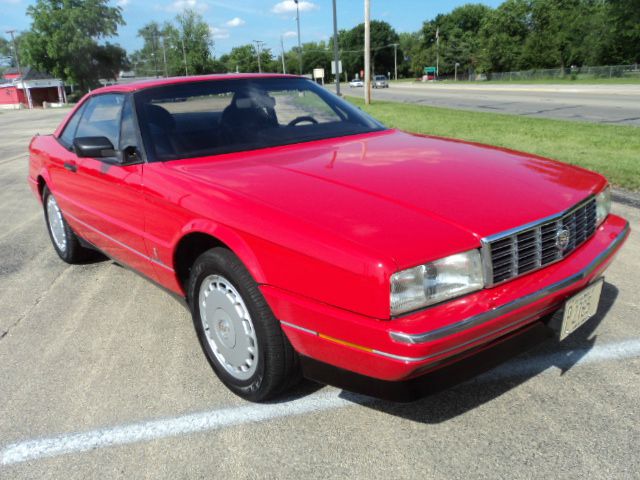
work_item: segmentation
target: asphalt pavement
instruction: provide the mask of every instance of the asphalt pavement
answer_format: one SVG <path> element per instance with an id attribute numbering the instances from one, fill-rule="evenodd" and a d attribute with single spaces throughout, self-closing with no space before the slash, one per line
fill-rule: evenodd
<path id="1" fill-rule="evenodd" d="M 637 287 L 640 283 L 640 211 L 614 203 L 614 211 L 627 217 L 635 230 L 609 270 L 598 315 L 561 344 L 550 342 L 482 376 L 443 393 L 411 404 L 392 404 L 305 382 L 289 397 L 267 405 L 250 404 L 230 394 L 214 376 L 201 352 L 185 305 L 145 279 L 106 259 L 74 267 L 61 263 L 50 244 L 39 206 L 27 187 L 27 147 L 31 134 L 51 132 L 65 111 L 0 112 L 0 420 L 0 479 L 177 478 L 493 478 L 516 479 L 545 478 L 637 478 L 640 469 L 640 306 Z"/>
<path id="2" fill-rule="evenodd" d="M 566 84 L 558 85 L 488 84 L 450 83 L 392 82 L 388 89 L 373 89 L 372 94 L 373 99 L 467 110 L 512 114 L 527 116 L 601 123 L 640 126 L 640 85 L 594 85 Z M 341 84 L 341 90 L 346 95 L 363 97 L 363 88 L 351 88 L 346 84 Z"/>

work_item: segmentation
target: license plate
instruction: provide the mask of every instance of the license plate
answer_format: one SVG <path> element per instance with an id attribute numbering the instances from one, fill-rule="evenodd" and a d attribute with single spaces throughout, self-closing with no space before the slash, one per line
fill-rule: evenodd
<path id="1" fill-rule="evenodd" d="M 603 285 L 605 279 L 600 280 L 586 288 L 566 301 L 564 311 L 560 333 L 560 340 L 564 339 L 592 317 L 596 314 Z"/>

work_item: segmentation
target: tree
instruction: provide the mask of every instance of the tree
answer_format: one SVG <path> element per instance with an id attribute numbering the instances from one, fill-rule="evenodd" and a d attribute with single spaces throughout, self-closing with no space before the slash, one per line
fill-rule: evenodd
<path id="1" fill-rule="evenodd" d="M 213 57 L 211 51 L 214 45 L 209 26 L 204 20 L 202 16 L 193 10 L 186 10 L 176 17 L 177 27 L 181 35 L 181 39 L 172 38 L 174 49 L 179 45 L 181 48 L 184 41 L 184 52 L 186 55 L 189 74 L 202 74 L 211 73 Z"/>
<path id="2" fill-rule="evenodd" d="M 27 13 L 32 19 L 31 30 L 24 35 L 24 63 L 62 78 L 69 83 L 78 84 L 81 90 L 86 90 L 97 85 L 101 74 L 119 71 L 125 59 L 122 49 L 113 45 L 100 45 L 100 41 L 116 35 L 118 26 L 124 24 L 121 7 L 110 7 L 107 0 L 39 0 L 27 8 Z"/>
<path id="3" fill-rule="evenodd" d="M 448 14 L 437 15 L 434 20 L 424 23 L 422 30 L 424 47 L 430 52 L 427 56 L 430 65 L 436 65 L 436 58 L 439 52 L 439 74 L 453 74 L 456 62 L 460 64 L 460 69 L 464 71 L 476 69 L 481 63 L 480 29 L 485 19 L 492 9 L 482 4 L 468 4 L 457 8 Z M 436 31 L 439 35 L 439 48 L 436 40 Z"/>
<path id="4" fill-rule="evenodd" d="M 420 32 L 416 32 L 408 33 L 404 32 L 399 34 L 399 42 L 400 46 L 398 55 L 399 75 L 403 77 L 418 77 L 422 76 L 424 67 L 429 65 L 427 50 L 423 46 L 422 36 Z"/>
<path id="5" fill-rule="evenodd" d="M 230 53 L 220 57 L 219 62 L 224 65 L 225 70 L 229 72 L 254 73 L 259 72 L 257 50 L 254 44 L 245 44 L 232 49 Z M 269 72 L 278 71 L 278 63 L 274 59 L 270 49 L 262 47 L 260 55 L 260 63 L 263 72 Z"/>
<path id="6" fill-rule="evenodd" d="M 480 51 L 478 70 L 484 72 L 498 72 L 519 70 L 523 67 L 522 56 L 525 41 L 529 33 L 529 8 L 530 2 L 526 0 L 507 0 L 496 9 L 489 12 L 484 18 L 480 30 Z"/>
<path id="7" fill-rule="evenodd" d="M 370 37 L 371 41 L 371 57 L 372 73 L 381 73 L 386 74 L 394 71 L 394 49 L 392 44 L 399 43 L 399 37 L 396 31 L 386 22 L 382 21 L 372 20 Z M 346 52 L 342 55 L 343 61 L 343 67 L 349 74 L 358 72 L 364 68 L 364 24 L 360 24 L 348 31 L 341 31 L 339 35 L 339 45 L 341 50 Z M 398 53 L 398 59 L 403 59 L 403 52 L 399 48 Z"/>
<path id="8" fill-rule="evenodd" d="M 607 63 L 640 63 L 640 0 L 608 0 L 606 8 L 606 17 L 611 26 L 606 39 L 603 43 L 602 55 Z"/>

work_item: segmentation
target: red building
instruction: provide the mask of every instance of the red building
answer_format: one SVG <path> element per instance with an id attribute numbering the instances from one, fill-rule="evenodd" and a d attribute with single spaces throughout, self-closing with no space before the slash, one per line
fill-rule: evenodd
<path id="1" fill-rule="evenodd" d="M 66 103 L 66 94 L 62 80 L 54 78 L 47 74 L 39 72 L 28 67 L 19 70 L 15 68 L 9 68 L 4 72 L 0 81 L 0 108 L 5 108 L 12 109 L 41 107 L 44 101 L 52 104 L 62 104 Z"/>

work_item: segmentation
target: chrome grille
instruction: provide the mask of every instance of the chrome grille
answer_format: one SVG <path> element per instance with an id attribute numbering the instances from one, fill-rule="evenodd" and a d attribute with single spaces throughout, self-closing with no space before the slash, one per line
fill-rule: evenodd
<path id="1" fill-rule="evenodd" d="M 493 236 L 483 240 L 483 253 L 485 269 L 486 282 L 488 286 L 494 285 L 546 266 L 567 256 L 591 236 L 596 231 L 596 199 L 592 197 L 564 213 Z M 568 233 L 568 243 L 562 248 L 558 245 L 560 232 Z"/>

